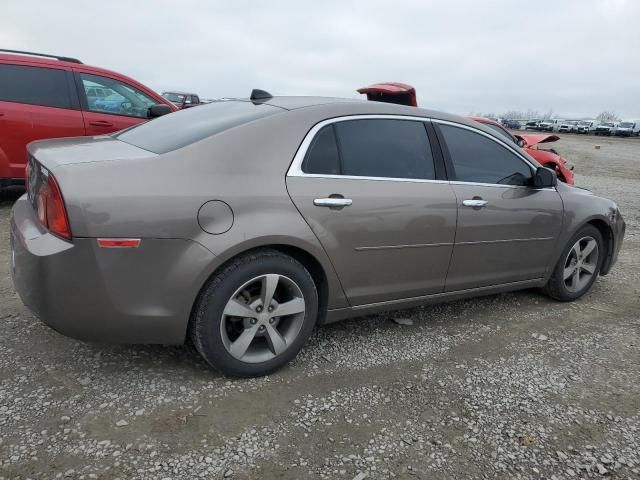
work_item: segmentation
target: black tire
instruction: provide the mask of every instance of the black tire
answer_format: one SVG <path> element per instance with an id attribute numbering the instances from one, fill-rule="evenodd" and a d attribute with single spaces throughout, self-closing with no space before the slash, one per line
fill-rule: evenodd
<path id="1" fill-rule="evenodd" d="M 299 352 L 311 334 L 315 326 L 318 314 L 318 294 L 313 278 L 304 266 L 295 259 L 275 250 L 262 250 L 243 255 L 231 261 L 210 279 L 204 287 L 195 305 L 190 324 L 190 335 L 193 345 L 208 363 L 226 375 L 241 377 L 258 377 L 274 372 L 292 360 Z M 304 301 L 304 318 L 299 333 L 283 352 L 268 361 L 257 363 L 244 362 L 232 356 L 225 346 L 221 331 L 221 324 L 225 307 L 236 291 L 244 284 L 254 278 L 271 274 L 285 276 L 296 284 L 302 293 Z"/>
<path id="2" fill-rule="evenodd" d="M 543 290 L 547 295 L 556 300 L 564 302 L 576 300 L 588 292 L 597 278 L 604 259 L 606 254 L 602 234 L 597 228 L 591 225 L 585 225 L 573 235 L 566 245 L 560 257 L 548 282 Z M 596 241 L 598 250 L 598 257 L 595 271 L 592 275 L 590 280 L 579 290 L 574 292 L 570 291 L 565 283 L 564 274 L 565 264 L 570 251 L 580 238 L 591 237 Z"/>

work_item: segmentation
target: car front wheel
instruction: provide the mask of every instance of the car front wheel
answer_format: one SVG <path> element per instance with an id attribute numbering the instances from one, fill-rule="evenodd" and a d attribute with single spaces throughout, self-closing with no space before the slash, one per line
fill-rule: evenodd
<path id="1" fill-rule="evenodd" d="M 268 250 L 244 255 L 234 260 L 212 277 L 203 290 L 195 307 L 190 327 L 191 340 L 196 348 L 208 363 L 228 376 L 253 377 L 265 375 L 279 369 L 295 357 L 309 337 L 316 323 L 318 304 L 318 295 L 313 279 L 305 267 L 298 261 L 277 251 Z"/>
<path id="2" fill-rule="evenodd" d="M 553 298 L 560 301 L 570 301 L 578 299 L 590 290 L 599 273 L 605 253 L 602 235 L 598 229 L 591 225 L 585 225 L 568 242 L 545 288 L 546 293 Z"/>

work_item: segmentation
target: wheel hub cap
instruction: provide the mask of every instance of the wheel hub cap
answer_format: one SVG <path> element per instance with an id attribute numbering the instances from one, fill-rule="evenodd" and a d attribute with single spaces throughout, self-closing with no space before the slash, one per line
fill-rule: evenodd
<path id="1" fill-rule="evenodd" d="M 564 284 L 568 291 L 575 293 L 584 289 L 591 281 L 596 272 L 599 256 L 598 245 L 596 241 L 593 237 L 587 236 L 580 239 L 573 245 L 566 258 L 563 275 Z"/>
<path id="2" fill-rule="evenodd" d="M 258 363 L 270 360 L 283 353 L 298 335 L 304 322 L 305 310 L 304 298 L 298 285 L 288 277 L 276 274 L 267 274 L 251 279 L 239 288 L 228 301 L 224 309 L 220 325 L 222 340 L 227 351 L 236 359 L 249 363 Z"/>

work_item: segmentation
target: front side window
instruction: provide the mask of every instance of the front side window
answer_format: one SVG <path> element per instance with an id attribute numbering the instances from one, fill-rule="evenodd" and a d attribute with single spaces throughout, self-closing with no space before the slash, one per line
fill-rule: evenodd
<path id="1" fill-rule="evenodd" d="M 516 185 L 524 186 L 529 184 L 532 176 L 531 168 L 521 159 L 505 147 L 481 134 L 465 129 L 448 125 L 439 125 L 440 129 L 444 138 L 455 172 L 455 179 L 458 181 L 493 184 Z"/>
<path id="2" fill-rule="evenodd" d="M 109 78 L 100 76 L 81 73 L 80 76 L 83 86 L 88 110 L 93 112 L 102 113 L 108 113 L 143 118 L 147 118 L 147 112 L 149 107 L 158 103 L 158 102 L 134 87 L 119 81 Z M 100 94 L 96 93 L 101 90 Z"/>
<path id="3" fill-rule="evenodd" d="M 67 74 L 66 70 L 16 65 L 0 64 L 0 101 L 4 101 L 61 108 L 73 108 L 67 80 Z"/>
<path id="4" fill-rule="evenodd" d="M 352 176 L 417 179 L 435 179 L 434 164 L 426 130 L 423 122 L 417 121 L 389 119 L 364 119 L 337 122 L 327 126 L 319 131 L 310 146 L 302 166 L 303 172 L 317 174 L 338 174 Z"/>

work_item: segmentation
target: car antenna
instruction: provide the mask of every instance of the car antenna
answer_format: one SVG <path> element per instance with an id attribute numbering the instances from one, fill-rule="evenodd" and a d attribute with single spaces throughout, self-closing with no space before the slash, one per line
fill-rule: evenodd
<path id="1" fill-rule="evenodd" d="M 273 97 L 270 93 L 264 90 L 258 89 L 253 89 L 250 96 L 250 100 L 265 100 L 269 99 Z"/>

